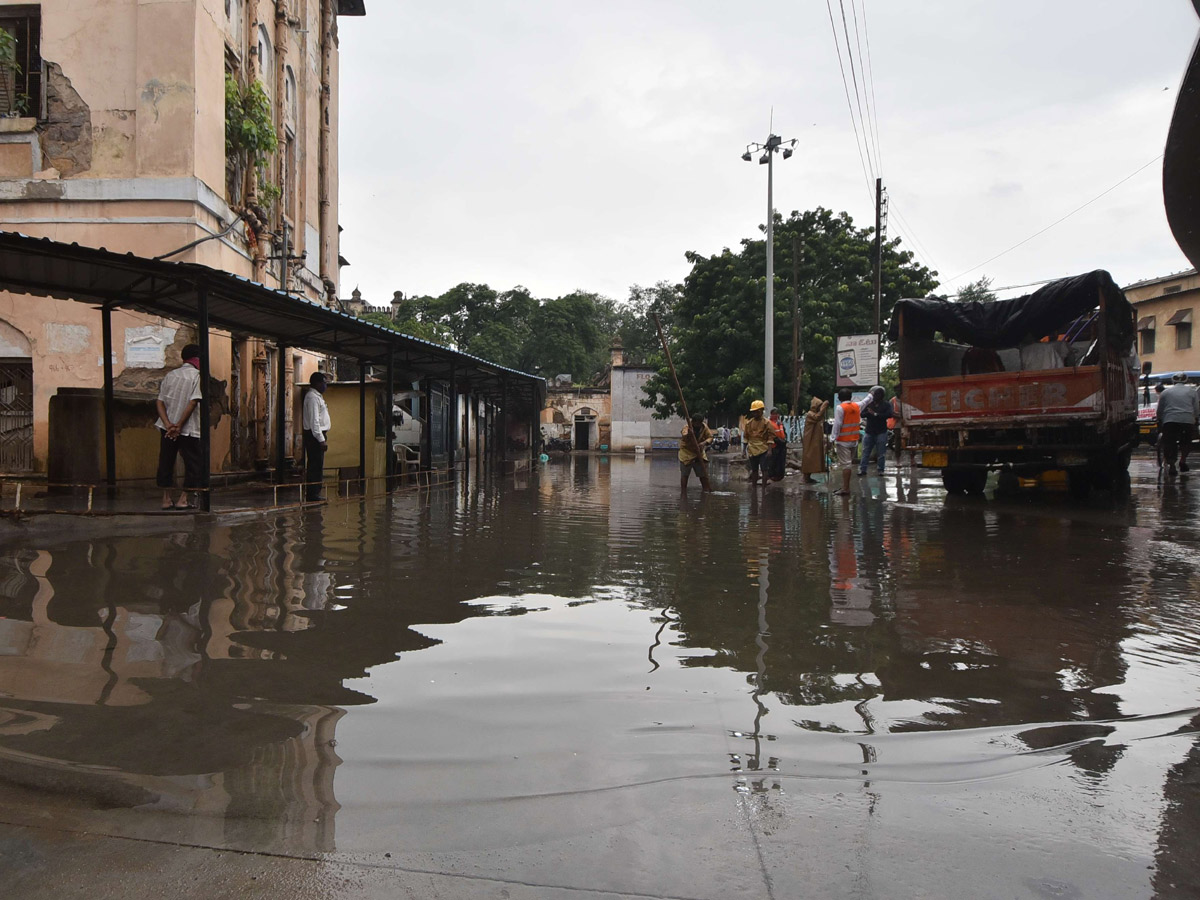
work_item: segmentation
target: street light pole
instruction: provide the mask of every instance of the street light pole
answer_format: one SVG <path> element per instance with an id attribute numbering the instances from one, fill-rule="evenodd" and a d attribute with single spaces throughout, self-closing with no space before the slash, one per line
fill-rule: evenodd
<path id="1" fill-rule="evenodd" d="M 773 221 L 774 217 L 773 196 L 773 156 L 782 148 L 783 159 L 791 158 L 797 139 L 785 141 L 775 134 L 770 134 L 765 144 L 753 143 L 748 145 L 742 157 L 743 161 L 751 161 L 753 152 L 763 151 L 758 163 L 767 165 L 768 169 L 766 248 L 766 285 L 764 307 L 764 404 L 769 411 L 774 405 L 773 377 L 774 373 L 774 262 Z"/>

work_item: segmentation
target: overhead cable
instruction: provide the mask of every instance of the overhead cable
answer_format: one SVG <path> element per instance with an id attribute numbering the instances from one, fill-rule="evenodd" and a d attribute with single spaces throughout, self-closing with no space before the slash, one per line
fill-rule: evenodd
<path id="1" fill-rule="evenodd" d="M 863 153 L 862 144 L 859 137 L 857 122 L 849 94 L 849 88 L 845 73 L 840 44 L 837 33 L 831 6 L 831 0 L 826 0 L 828 13 L 844 89 L 845 95 L 855 137 L 855 141 L 859 156 L 865 185 L 872 204 L 874 203 L 874 193 Z"/>
<path id="2" fill-rule="evenodd" d="M 853 49 L 850 39 L 847 20 L 844 7 L 844 0 L 838 0 L 842 19 L 848 58 L 850 63 L 852 81 L 854 86 L 854 91 L 858 107 L 859 122 L 862 124 L 866 147 L 867 160 L 873 176 L 877 176 L 878 168 L 873 161 L 870 144 L 869 123 L 864 119 L 861 95 L 859 87 Z"/>
<path id="3" fill-rule="evenodd" d="M 1103 197 L 1135 176 L 1145 169 L 1162 159 L 1164 155 L 1160 154 L 1094 197 L 1069 212 L 1060 218 L 1003 251 L 964 271 L 950 278 L 952 282 L 996 260 L 1041 235 Z"/>
<path id="4" fill-rule="evenodd" d="M 873 120 L 876 156 L 879 166 L 880 174 L 882 178 L 883 168 L 881 145 L 879 135 L 879 124 L 877 104 L 874 91 L 873 64 L 871 56 L 869 32 L 866 11 L 866 0 L 860 0 L 862 8 L 863 30 L 867 50 L 866 59 L 866 66 L 869 89 L 869 106 Z M 860 63 L 862 57 L 860 47 Z"/>

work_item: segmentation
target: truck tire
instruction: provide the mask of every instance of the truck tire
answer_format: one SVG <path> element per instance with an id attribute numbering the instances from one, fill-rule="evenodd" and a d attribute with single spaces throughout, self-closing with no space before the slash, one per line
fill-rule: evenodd
<path id="1" fill-rule="evenodd" d="M 983 493 L 987 482 L 987 469 L 982 469 L 948 467 L 942 470 L 943 485 L 949 494 L 968 494 L 977 495 Z"/>
<path id="2" fill-rule="evenodd" d="M 1069 495 L 1075 500 L 1082 500 L 1087 498 L 1092 488 L 1094 479 L 1092 472 L 1084 467 L 1075 467 L 1067 470 L 1068 486 Z"/>

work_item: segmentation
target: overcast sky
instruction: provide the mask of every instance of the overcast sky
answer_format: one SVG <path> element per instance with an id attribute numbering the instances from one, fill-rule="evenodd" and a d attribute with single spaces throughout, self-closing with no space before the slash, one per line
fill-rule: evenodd
<path id="1" fill-rule="evenodd" d="M 775 208 L 782 213 L 821 205 L 873 224 L 873 197 L 856 144 L 825 0 L 733 4 L 723 0 L 610 0 L 604 3 L 487 0 L 423 3 L 368 0 L 366 18 L 341 18 L 341 209 L 344 297 L 357 285 L 369 302 L 385 304 L 394 292 L 438 294 L 464 280 L 506 289 L 519 284 L 546 298 L 582 288 L 624 300 L 631 285 L 684 279 L 686 250 L 712 254 L 756 234 L 766 218 L 766 167 L 738 159 L 749 141 L 766 141 L 773 107 L 775 133 L 800 140 L 794 157 L 775 164 Z M 1199 27 L 1190 0 L 864 0 L 850 0 L 830 0 L 840 36 L 843 6 L 856 56 L 869 45 L 882 172 L 893 206 L 889 231 L 939 273 L 946 291 L 986 274 L 1002 287 L 1105 267 L 1123 284 L 1188 268 L 1165 223 L 1158 161 L 1056 227 L 979 269 L 973 268 L 1085 203 L 1161 155 L 1178 85 Z"/>

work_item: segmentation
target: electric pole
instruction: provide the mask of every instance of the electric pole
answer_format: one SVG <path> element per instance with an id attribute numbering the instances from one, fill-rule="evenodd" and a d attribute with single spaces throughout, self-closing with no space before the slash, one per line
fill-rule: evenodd
<path id="1" fill-rule="evenodd" d="M 874 251 L 874 286 L 875 332 L 877 336 L 881 341 L 882 252 L 887 224 L 887 200 L 881 178 L 876 178 L 876 209 Z"/>
<path id="2" fill-rule="evenodd" d="M 801 382 L 804 369 L 804 358 L 802 342 L 803 315 L 799 300 L 799 277 L 801 253 L 801 242 L 799 236 L 793 236 L 793 275 L 792 279 L 793 291 L 792 317 L 793 321 L 793 381 L 791 415 L 800 415 Z"/>
<path id="3" fill-rule="evenodd" d="M 765 144 L 749 144 L 741 158 L 745 161 L 751 161 L 753 152 L 764 151 L 758 161 L 768 166 L 768 202 L 766 236 L 766 279 L 764 309 L 765 316 L 764 339 L 764 402 L 768 411 L 773 407 L 774 341 L 773 315 L 774 309 L 773 216 L 773 159 L 776 152 L 782 151 L 782 159 L 789 159 L 793 154 L 797 139 L 785 140 L 772 133 Z"/>

